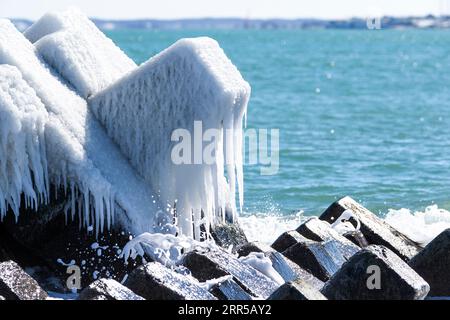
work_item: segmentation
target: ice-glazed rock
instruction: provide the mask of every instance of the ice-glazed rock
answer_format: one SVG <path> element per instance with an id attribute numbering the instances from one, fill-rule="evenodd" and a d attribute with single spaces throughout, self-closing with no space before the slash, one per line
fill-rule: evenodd
<path id="1" fill-rule="evenodd" d="M 299 242 L 304 242 L 309 240 L 300 234 L 297 231 L 293 230 L 291 231 L 287 231 L 282 234 L 276 239 L 272 245 L 272 248 L 279 252 L 282 252 Z"/>
<path id="2" fill-rule="evenodd" d="M 345 259 L 348 259 L 361 249 L 349 240 L 337 232 L 326 222 L 313 217 L 309 219 L 302 224 L 297 228 L 297 232 L 298 232 L 303 236 L 314 241 L 322 242 L 330 240 L 335 240 L 334 242 L 341 252 Z"/>
<path id="3" fill-rule="evenodd" d="M 231 248 L 234 253 L 238 247 L 248 242 L 247 238 L 244 232 L 240 227 L 237 221 L 233 223 L 221 223 L 214 225 L 211 229 L 211 235 L 217 245 L 221 246 L 222 248 L 227 249 Z"/>
<path id="4" fill-rule="evenodd" d="M 242 124 L 250 93 L 250 87 L 216 42 L 209 38 L 181 39 L 180 40 L 104 90 L 91 97 L 88 102 L 94 113 L 137 170 L 154 189 L 159 191 L 160 201 L 172 208 L 176 207 L 177 221 L 181 233 L 200 239 L 213 223 L 236 219 L 235 188 L 237 183 L 241 207 L 243 198 L 242 139 Z"/>
<path id="5" fill-rule="evenodd" d="M 270 296 L 268 300 L 327 300 L 325 296 L 318 290 L 306 282 L 300 279 L 290 282 L 285 284 L 279 288 Z"/>
<path id="6" fill-rule="evenodd" d="M 299 242 L 285 250 L 283 254 L 302 268 L 310 273 L 322 281 L 326 282 L 333 274 L 337 272 L 346 261 L 342 253 L 334 240 L 330 240 L 322 243 L 311 241 Z"/>
<path id="7" fill-rule="evenodd" d="M 409 265 L 428 282 L 431 288 L 430 292 L 430 296 L 434 297 L 439 296 L 443 296 L 450 297 L 450 229 L 447 229 L 438 236 L 431 242 L 417 255 L 409 261 Z"/>
<path id="8" fill-rule="evenodd" d="M 308 283 L 315 288 L 319 290 L 323 287 L 323 282 L 318 279 L 314 276 L 286 257 L 269 246 L 263 244 L 258 242 L 253 242 L 242 245 L 238 248 L 237 253 L 241 256 L 247 256 L 253 252 L 259 252 L 263 253 L 271 260 L 272 266 L 280 275 L 283 278 L 285 282 L 290 282 L 295 280 L 300 279 Z"/>
<path id="9" fill-rule="evenodd" d="M 32 278 L 18 265 L 12 261 L 7 261 L 0 264 L 0 295 L 4 297 L 8 300 L 45 300 L 47 297 L 47 293 L 40 287 L 36 281 Z"/>
<path id="10" fill-rule="evenodd" d="M 82 291 L 78 297 L 78 300 L 92 300 L 99 299 L 100 297 L 104 300 L 144 300 L 142 297 L 136 294 L 129 289 L 118 282 L 112 279 L 101 279 L 94 282 Z"/>
<path id="11" fill-rule="evenodd" d="M 226 276 L 233 276 L 244 289 L 255 297 L 266 298 L 280 286 L 277 283 L 262 273 L 258 271 L 249 265 L 237 259 L 232 255 L 222 250 L 207 250 L 203 252 L 199 251 L 192 251 L 186 254 L 180 262 L 191 271 L 193 276 L 202 282 Z"/>
<path id="12" fill-rule="evenodd" d="M 178 273 L 156 262 L 152 262 L 138 268 L 131 273 L 124 284 L 134 292 L 146 299 L 151 300 L 217 300 L 213 295 L 203 288 L 200 285 L 195 279 Z"/>
<path id="13" fill-rule="evenodd" d="M 27 29 L 24 34 L 29 40 L 33 42 L 42 58 L 52 67 L 85 98 L 105 88 L 120 78 L 125 74 L 136 68 L 136 64 L 119 48 L 107 37 L 80 11 L 72 9 L 62 12 L 48 13 Z"/>
<path id="14" fill-rule="evenodd" d="M 213 285 L 209 291 L 220 300 L 252 300 L 253 298 L 240 286 L 232 279 L 228 279 Z"/>
<path id="15" fill-rule="evenodd" d="M 14 65 L 21 73 L 24 80 L 34 91 L 48 112 L 48 119 L 45 131 L 48 170 L 51 184 L 64 187 L 72 198 L 72 204 L 65 209 L 73 214 L 80 214 L 83 226 L 95 225 L 96 232 L 103 230 L 114 222 L 115 212 L 119 210 L 118 221 L 135 234 L 162 228 L 161 220 L 170 223 L 165 212 L 158 210 L 157 201 L 152 198 L 152 189 L 136 172 L 116 145 L 107 135 L 104 129 L 89 110 L 86 101 L 66 86 L 62 80 L 55 75 L 47 64 L 36 55 L 34 46 L 7 20 L 0 20 L 0 64 Z M 155 222 L 155 218 L 162 219 Z"/>
<path id="16" fill-rule="evenodd" d="M 350 197 L 345 197 L 332 204 L 319 218 L 330 223 L 336 222 L 345 211 L 349 211 L 359 220 L 360 226 L 360 230 L 369 243 L 369 244 L 386 246 L 403 259 L 407 261 L 417 254 L 422 248 L 406 236 L 389 225 Z"/>
<path id="17" fill-rule="evenodd" d="M 411 267 L 388 248 L 381 246 L 371 245 L 358 252 L 347 262 L 342 267 L 325 285 L 321 292 L 329 299 L 332 300 L 417 300 L 424 299 L 427 295 L 430 289 L 429 284 L 415 272 Z"/>

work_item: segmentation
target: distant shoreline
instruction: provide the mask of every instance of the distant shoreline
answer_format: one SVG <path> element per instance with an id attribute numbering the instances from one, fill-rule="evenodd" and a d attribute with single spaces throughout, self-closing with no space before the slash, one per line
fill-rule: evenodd
<path id="1" fill-rule="evenodd" d="M 232 18 L 202 18 L 163 20 L 153 19 L 121 20 L 95 19 L 91 19 L 100 29 L 107 30 L 123 29 L 152 30 L 170 30 L 193 29 L 226 29 L 224 30 L 243 29 L 272 30 L 277 29 L 368 29 L 368 19 L 362 18 L 353 18 L 345 20 L 336 19 L 332 20 L 310 18 L 288 19 L 254 19 Z M 377 19 L 380 23 L 381 29 L 425 29 L 436 28 L 443 29 L 450 28 L 450 16 L 438 16 L 429 15 L 420 17 L 393 17 L 387 16 Z M 34 22 L 26 19 L 16 19 L 14 18 L 10 20 L 15 24 L 18 29 L 23 30 Z"/>

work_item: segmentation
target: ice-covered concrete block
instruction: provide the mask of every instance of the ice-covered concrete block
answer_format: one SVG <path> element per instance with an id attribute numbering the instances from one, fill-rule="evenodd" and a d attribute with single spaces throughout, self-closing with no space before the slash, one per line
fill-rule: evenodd
<path id="1" fill-rule="evenodd" d="M 130 71 L 136 68 L 136 64 L 119 48 L 94 25 L 84 14 L 77 10 L 70 9 L 63 12 L 48 13 L 28 28 L 24 34 L 29 39 L 34 42 L 38 52 L 47 63 L 52 67 L 85 98 L 100 91 L 110 85 Z"/>
<path id="2" fill-rule="evenodd" d="M 254 252 L 258 252 L 267 253 L 276 252 L 276 250 L 275 250 L 269 246 L 263 243 L 258 241 L 253 241 L 255 242 L 250 242 L 243 244 L 237 248 L 236 254 L 237 253 L 239 257 L 243 257 L 247 256 L 251 253 Z"/>
<path id="3" fill-rule="evenodd" d="M 80 292 L 77 300 L 93 300 L 101 298 L 103 300 L 143 300 L 145 299 L 136 294 L 128 288 L 124 286 L 118 282 L 112 279 L 101 279 L 94 282 Z"/>
<path id="4" fill-rule="evenodd" d="M 88 226 L 94 224 L 97 232 L 112 224 L 115 211 L 126 212 L 117 216 L 118 220 L 131 232 L 136 233 L 155 230 L 157 206 L 153 201 L 151 188 L 136 172 L 90 111 L 85 100 L 67 87 L 62 80 L 58 78 L 48 65 L 36 55 L 34 46 L 7 20 L 0 19 L 0 64 L 7 64 L 15 66 L 22 73 L 22 77 L 34 91 L 45 107 L 48 113 L 48 119 L 45 134 L 50 182 L 58 186 L 66 187 L 73 200 L 69 210 L 74 214 L 81 213 L 83 225 Z"/>
<path id="5" fill-rule="evenodd" d="M 275 291 L 267 300 L 327 300 L 325 296 L 318 290 L 306 282 L 300 279 L 292 282 L 286 283 Z"/>
<path id="6" fill-rule="evenodd" d="M 382 246 L 371 245 L 365 248 L 356 254 L 347 262 L 342 267 L 325 285 L 321 292 L 329 299 L 334 300 L 414 300 L 424 299 L 428 294 L 430 287 L 408 264 L 387 248 Z"/>
<path id="7" fill-rule="evenodd" d="M 320 280 L 325 282 L 328 281 L 331 276 L 339 270 L 346 260 L 333 239 L 322 243 L 312 241 L 300 242 L 290 247 L 282 253 L 284 255 Z"/>
<path id="8" fill-rule="evenodd" d="M 129 275 L 124 285 L 147 300 L 217 300 L 213 295 L 199 285 L 199 284 L 196 280 L 178 273 L 156 262 L 152 262 L 138 268 Z"/>
<path id="9" fill-rule="evenodd" d="M 66 15 L 65 19 L 61 19 L 61 15 L 56 12 L 48 12 L 26 29 L 23 33 L 26 38 L 32 43 L 34 43 L 46 35 L 54 33 L 59 31 L 63 29 L 68 26 L 75 27 L 71 20 L 67 20 L 71 18 Z"/>
<path id="10" fill-rule="evenodd" d="M 247 256 L 253 252 L 261 252 L 265 254 L 272 262 L 272 266 L 280 275 L 286 282 L 290 282 L 299 279 L 301 279 L 308 283 L 315 288 L 319 290 L 323 287 L 323 282 L 318 279 L 310 273 L 303 269 L 298 265 L 272 248 L 268 246 L 258 242 L 252 242 L 246 244 L 239 247 L 237 253 L 241 256 Z"/>
<path id="11" fill-rule="evenodd" d="M 0 296 L 4 297 L 8 300 L 45 300 L 47 297 L 47 293 L 40 287 L 36 281 L 32 278 L 18 265 L 12 261 L 7 261 L 0 264 Z"/>
<path id="12" fill-rule="evenodd" d="M 421 276 L 427 281 L 431 289 L 429 295 L 433 297 L 441 296 L 450 297 L 450 229 L 447 229 L 438 236 L 431 242 L 417 255 L 409 261 L 409 265 Z"/>
<path id="13" fill-rule="evenodd" d="M 291 246 L 295 245 L 299 242 L 304 242 L 308 240 L 304 236 L 300 235 L 297 231 L 294 230 L 292 231 L 285 232 L 278 237 L 272 245 L 272 248 L 279 252 L 283 252 Z"/>
<path id="14" fill-rule="evenodd" d="M 252 296 L 248 293 L 232 279 L 228 279 L 221 282 L 212 286 L 212 287 L 209 291 L 220 300 L 253 300 Z"/>
<path id="15" fill-rule="evenodd" d="M 350 197 L 345 197 L 334 203 L 320 216 L 320 219 L 328 222 L 329 223 L 334 223 L 348 209 L 359 221 L 361 225 L 360 230 L 370 244 L 386 246 L 403 259 L 407 261 L 417 254 L 422 248 L 417 244 L 382 220 Z"/>
<path id="16" fill-rule="evenodd" d="M 186 254 L 181 260 L 181 264 L 186 267 L 191 271 L 193 276 L 202 282 L 209 280 L 231 275 L 246 291 L 252 293 L 252 296 L 266 298 L 277 289 L 278 286 L 274 281 L 247 264 L 243 263 L 227 252 L 220 250 L 209 250 L 204 252 L 192 251 Z"/>
<path id="17" fill-rule="evenodd" d="M 272 263 L 273 268 L 275 269 L 286 282 L 294 281 L 298 279 L 302 280 L 319 290 L 323 287 L 324 283 L 316 277 L 289 259 L 278 252 L 272 252 L 268 254 L 268 256 Z"/>
<path id="18" fill-rule="evenodd" d="M 314 241 L 321 242 L 331 240 L 335 240 L 334 242 L 341 252 L 344 257 L 348 259 L 361 249 L 356 245 L 341 235 L 332 228 L 330 224 L 314 217 L 309 219 L 299 226 L 296 231 L 300 233 L 303 236 Z"/>
<path id="19" fill-rule="evenodd" d="M 159 190 L 162 202 L 176 207 L 180 230 L 183 234 L 200 239 L 203 227 L 197 224 L 193 228 L 193 221 L 205 221 L 204 230 L 208 231 L 212 222 L 223 222 L 227 214 L 233 222 L 236 211 L 235 186 L 238 185 L 241 207 L 243 196 L 242 142 L 242 124 L 250 93 L 250 86 L 227 57 L 216 41 L 209 38 L 181 39 L 104 90 L 91 97 L 88 102 L 94 113 L 137 170 L 154 189 Z M 209 154 L 206 145 L 213 147 L 215 152 Z M 228 179 L 223 175 L 226 168 Z"/>

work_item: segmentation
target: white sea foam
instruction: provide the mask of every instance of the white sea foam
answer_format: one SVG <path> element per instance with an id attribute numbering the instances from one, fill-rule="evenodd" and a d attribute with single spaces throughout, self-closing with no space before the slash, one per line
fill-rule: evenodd
<path id="1" fill-rule="evenodd" d="M 287 216 L 283 216 L 279 214 L 269 213 L 260 213 L 249 215 L 244 215 L 239 218 L 239 222 L 249 241 L 258 241 L 267 244 L 271 244 L 284 232 L 296 229 L 305 219 L 303 212 L 299 212 L 296 214 Z"/>
<path id="2" fill-rule="evenodd" d="M 408 209 L 389 209 L 384 220 L 393 227 L 413 240 L 423 245 L 427 244 L 443 231 L 450 228 L 450 212 L 444 209 L 440 209 L 437 205 L 433 205 L 426 208 L 423 212 L 419 211 L 414 212 Z M 285 216 L 280 214 L 266 213 L 261 213 L 250 215 L 249 214 L 242 216 L 239 220 L 240 224 L 250 241 L 259 241 L 266 244 L 272 244 L 275 239 L 284 232 L 290 230 L 295 230 L 307 217 L 301 212 L 295 215 Z"/>
<path id="3" fill-rule="evenodd" d="M 450 212 L 444 209 L 440 209 L 437 205 L 427 206 L 424 211 L 419 211 L 413 212 L 408 209 L 402 209 L 398 210 L 390 209 L 387 214 L 385 219 L 387 223 L 413 240 L 423 245 L 427 244 L 443 231 L 450 228 Z"/>

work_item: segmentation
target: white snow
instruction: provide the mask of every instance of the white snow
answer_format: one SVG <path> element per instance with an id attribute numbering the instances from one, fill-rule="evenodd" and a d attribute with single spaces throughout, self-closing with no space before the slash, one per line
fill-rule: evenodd
<path id="1" fill-rule="evenodd" d="M 52 183 L 66 187 L 72 196 L 72 205 L 68 210 L 74 215 L 76 210 L 83 218 L 84 226 L 90 226 L 94 223 L 97 233 L 113 223 L 115 210 L 123 210 L 126 214 L 119 215 L 120 221 L 129 231 L 136 233 L 159 230 L 162 225 L 155 226 L 155 217 L 169 219 L 164 215 L 157 212 L 158 208 L 153 204 L 151 188 L 140 178 L 89 110 L 86 101 L 68 88 L 35 53 L 35 47 L 7 20 L 1 19 L 0 24 L 0 64 L 9 64 L 18 68 L 23 78 L 36 93 L 48 112 L 48 120 L 45 131 L 49 176 Z M 78 210 L 74 209 L 77 202 Z"/>
<path id="2" fill-rule="evenodd" d="M 84 14 L 77 10 L 71 9 L 66 11 L 47 14 L 26 30 L 25 36 L 33 42 L 42 58 L 52 67 L 85 98 L 107 87 L 128 72 L 136 68 L 136 64 L 119 48 L 96 27 Z"/>
<path id="3" fill-rule="evenodd" d="M 180 40 L 109 87 L 89 99 L 90 107 L 136 169 L 154 189 L 159 191 L 162 205 L 167 204 L 176 208 L 178 226 L 182 234 L 200 239 L 202 231 L 199 224 L 204 223 L 208 232 L 209 225 L 223 218 L 225 212 L 232 212 L 234 217 L 236 213 L 235 188 L 237 180 L 241 208 L 243 199 L 242 141 L 242 120 L 246 110 L 250 92 L 250 87 L 216 42 L 209 38 L 197 38 Z M 171 152 L 175 142 L 171 141 L 172 132 L 177 129 L 187 129 L 193 137 L 194 121 L 202 121 L 203 130 L 214 128 L 220 130 L 221 135 L 216 143 L 216 158 L 213 164 L 187 164 L 175 165 L 171 158 Z M 226 129 L 230 134 L 226 140 Z M 224 171 L 225 166 L 227 170 L 227 180 Z"/>
<path id="4" fill-rule="evenodd" d="M 23 193 L 27 207 L 35 208 L 48 200 L 48 177 L 46 157 L 44 131 L 47 115 L 45 108 L 33 89 L 26 84 L 17 68 L 6 65 L 0 65 L 0 185 L 0 218 L 4 217 L 9 206 L 18 219 L 21 202 L 21 197 Z"/>

